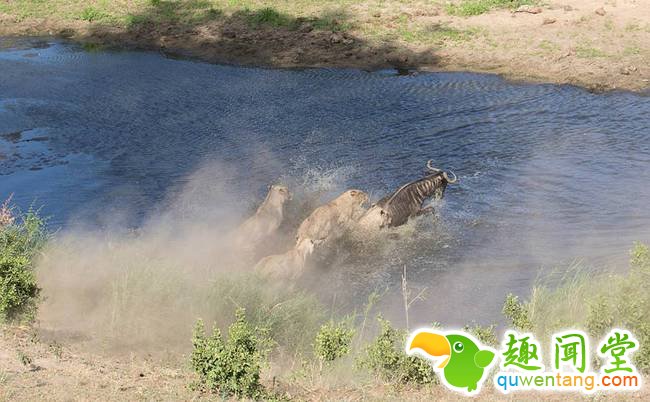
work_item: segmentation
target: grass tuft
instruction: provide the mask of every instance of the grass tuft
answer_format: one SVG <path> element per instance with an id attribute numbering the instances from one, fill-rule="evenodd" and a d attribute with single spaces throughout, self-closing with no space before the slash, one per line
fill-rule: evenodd
<path id="1" fill-rule="evenodd" d="M 109 19 L 110 17 L 108 14 L 93 7 L 90 6 L 83 9 L 79 16 L 79 19 L 89 22 L 96 22 Z"/>
<path id="2" fill-rule="evenodd" d="M 462 0 L 460 1 L 446 5 L 445 9 L 448 14 L 460 16 L 473 16 L 483 14 L 495 9 L 515 9 L 523 5 L 533 5 L 538 2 L 535 0 Z"/>

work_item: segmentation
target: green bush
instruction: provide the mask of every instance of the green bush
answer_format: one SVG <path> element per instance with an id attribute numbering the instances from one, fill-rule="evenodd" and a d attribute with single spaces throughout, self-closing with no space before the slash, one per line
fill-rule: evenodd
<path id="1" fill-rule="evenodd" d="M 229 328 L 227 342 L 223 339 L 219 329 L 215 327 L 211 336 L 206 336 L 203 322 L 201 320 L 196 324 L 192 340 L 193 348 L 191 359 L 192 368 L 199 374 L 201 386 L 210 390 L 218 392 L 225 396 L 233 396 L 251 398 L 260 398 L 265 391 L 260 381 L 261 368 L 265 363 L 265 356 L 269 345 L 269 341 L 264 330 L 251 326 L 246 320 L 244 309 L 239 309 L 236 314 L 236 320 Z"/>
<path id="2" fill-rule="evenodd" d="M 476 324 L 471 325 L 473 326 L 466 325 L 462 330 L 469 333 L 475 337 L 483 344 L 489 346 L 496 347 L 498 344 L 498 339 L 495 330 L 497 324 L 493 324 L 488 326 L 483 326 Z"/>
<path id="3" fill-rule="evenodd" d="M 518 297 L 512 294 L 508 294 L 505 301 L 502 312 L 506 318 L 510 320 L 514 328 L 520 331 L 530 331 L 532 328 L 532 324 L 529 317 L 528 307 L 519 301 Z"/>
<path id="4" fill-rule="evenodd" d="M 558 330 L 569 328 L 584 329 L 591 335 L 595 348 L 605 334 L 614 327 L 620 327 L 630 331 L 639 339 L 640 347 L 633 356 L 637 368 L 644 373 L 650 373 L 650 291 L 650 253 L 647 246 L 637 242 L 631 252 L 630 267 L 628 273 L 593 272 L 575 267 L 562 277 L 558 287 L 542 283 L 534 287 L 530 301 L 522 303 L 513 295 L 507 296 L 503 311 L 504 315 L 511 320 L 514 327 L 523 331 L 531 331 L 539 338 L 543 338 Z"/>
<path id="5" fill-rule="evenodd" d="M 331 362 L 349 353 L 351 341 L 355 332 L 347 322 L 335 323 L 331 321 L 321 327 L 315 339 L 314 350 L 317 357 L 323 361 L 327 362 Z"/>
<path id="6" fill-rule="evenodd" d="M 389 321 L 378 317 L 380 328 L 380 335 L 366 347 L 365 354 L 358 362 L 359 367 L 370 370 L 377 377 L 388 382 L 404 384 L 429 384 L 437 382 L 437 378 L 428 362 L 423 358 L 416 356 L 407 356 L 404 350 L 407 335 L 406 331 L 393 328 Z"/>
<path id="7" fill-rule="evenodd" d="M 47 238 L 43 221 L 36 212 L 32 211 L 15 219 L 7 220 L 8 224 L 0 225 L 0 322 L 17 321 L 32 321 L 35 316 L 39 299 L 40 289 L 37 284 L 34 272 L 34 260 L 42 248 Z"/>

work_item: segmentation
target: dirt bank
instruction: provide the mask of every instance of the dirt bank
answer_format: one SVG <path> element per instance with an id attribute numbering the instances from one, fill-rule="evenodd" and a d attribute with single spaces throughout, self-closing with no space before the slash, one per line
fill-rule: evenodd
<path id="1" fill-rule="evenodd" d="M 171 355 L 165 358 L 129 354 L 107 356 L 96 353 L 92 354 L 48 339 L 48 334 L 26 327 L 15 327 L 5 326 L 0 328 L 0 401 L 27 401 L 44 400 L 59 401 L 82 400 L 120 401 L 149 400 L 215 400 L 219 396 L 194 390 L 189 385 L 196 379 L 186 366 L 187 356 Z M 415 401 L 433 400 L 440 401 L 460 401 L 466 399 L 440 386 L 425 387 L 417 389 L 380 383 L 365 383 L 356 388 L 331 386 L 307 381 L 285 383 L 264 377 L 265 386 L 273 389 L 287 400 L 376 401 L 392 400 Z M 562 401 L 567 399 L 589 401 L 594 397 L 562 393 L 542 394 L 530 392 L 516 393 L 505 396 L 487 385 L 477 400 L 502 401 L 518 401 L 529 400 Z M 627 401 L 648 400 L 647 389 L 633 393 L 602 395 L 599 399 L 605 401 Z"/>
<path id="2" fill-rule="evenodd" d="M 0 36 L 25 35 L 55 35 L 94 45 L 161 50 L 167 53 L 195 57 L 211 62 L 284 67 L 350 67 L 368 69 L 391 67 L 443 71 L 471 71 L 497 73 L 512 79 L 573 84 L 596 90 L 621 89 L 643 91 L 650 87 L 650 2 L 638 0 L 570 0 L 545 2 L 539 7 L 493 9 L 476 16 L 457 15 L 474 11 L 452 7 L 476 0 L 458 0 L 454 3 L 414 1 L 408 3 L 372 1 L 352 2 L 327 0 L 317 4 L 301 0 L 289 5 L 285 2 L 257 2 L 132 0 L 104 9 L 99 4 L 89 7 L 87 2 L 57 0 L 45 8 L 40 2 L 0 2 Z"/>

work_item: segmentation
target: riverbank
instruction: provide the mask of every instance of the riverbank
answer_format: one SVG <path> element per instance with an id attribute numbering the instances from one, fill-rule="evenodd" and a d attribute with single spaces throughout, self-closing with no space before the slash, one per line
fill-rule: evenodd
<path id="1" fill-rule="evenodd" d="M 46 233 L 41 219 L 36 214 L 13 215 L 14 208 L 7 203 L 3 206 L 0 223 L 0 303 L 0 401 L 67 400 L 210 400 L 218 397 L 238 396 L 240 400 L 460 400 L 464 397 L 441 386 L 426 362 L 402 353 L 407 332 L 396 328 L 378 316 L 376 329 L 371 319 L 381 295 L 375 292 L 356 313 L 336 321 L 336 312 L 302 291 L 270 286 L 268 280 L 254 276 L 206 272 L 212 283 L 195 270 L 184 271 L 173 265 L 168 267 L 149 257 L 133 258 L 147 253 L 136 238 L 110 243 L 111 265 L 120 268 L 114 273 L 96 263 L 106 258 L 97 250 L 93 250 L 95 279 L 84 269 L 85 275 L 48 265 L 62 260 L 68 269 L 76 264 L 63 256 L 75 253 L 68 244 Z M 566 273 L 559 287 L 550 287 L 541 282 L 532 289 L 530 301 L 507 295 L 502 314 L 518 332 L 530 331 L 539 340 L 570 324 L 588 331 L 591 338 L 602 339 L 610 327 L 626 326 L 640 342 L 631 360 L 641 374 L 650 371 L 647 288 L 650 275 L 650 249 L 638 242 L 630 253 L 630 269 L 624 274 L 578 270 Z M 560 392 L 542 394 L 532 391 L 504 395 L 488 384 L 477 398 L 492 401 L 538 400 L 592 400 L 595 396 Z M 496 326 L 470 325 L 463 328 L 485 344 L 498 349 L 500 335 Z M 631 393 L 605 392 L 597 395 L 598 400 L 648 400 L 647 387 Z M 419 299 L 404 278 L 405 315 L 409 316 L 409 304 Z M 207 339 L 202 320 L 191 328 L 196 316 L 207 316 L 215 329 Z M 72 302 L 66 305 L 57 294 L 55 281 L 59 281 Z M 125 253 L 130 263 L 125 264 L 115 255 Z M 194 285 L 187 281 L 190 273 L 196 276 Z M 83 277 L 82 283 L 75 283 L 72 277 Z M 224 318 L 230 321 L 227 325 L 219 324 Z"/>
<path id="2" fill-rule="evenodd" d="M 289 3 L 274 1 L 263 2 L 208 0 L 130 0 L 117 3 L 58 0 L 49 2 L 13 1 L 0 3 L 0 36 L 56 36 L 84 43 L 89 50 L 102 46 L 157 50 L 173 55 L 195 57 L 209 62 L 278 67 L 349 67 L 365 69 L 393 68 L 435 71 L 467 71 L 496 73 L 511 79 L 577 85 L 596 91 L 617 89 L 645 91 L 650 85 L 650 3 L 632 0 L 614 1 L 595 0 L 551 1 L 536 5 L 534 1 L 460 0 L 453 2 L 418 1 L 399 3 L 371 0 L 359 2 L 327 0 L 315 3 L 304 0 Z"/>
<path id="3" fill-rule="evenodd" d="M 172 355 L 164 359 L 134 354 L 111 356 L 87 352 L 77 347 L 63 344 L 44 338 L 42 333 L 29 327 L 0 326 L 0 401 L 23 401 L 46 400 L 58 401 L 83 400 L 118 401 L 153 400 L 183 400 L 204 401 L 215 400 L 216 395 L 193 389 L 188 385 L 196 381 L 196 376 L 187 367 L 182 355 Z M 322 383 L 324 378 L 315 378 L 316 383 L 305 380 L 301 382 L 291 382 L 265 377 L 262 383 L 277 394 L 277 400 L 322 401 L 378 401 L 391 400 L 414 401 L 434 400 L 439 401 L 460 401 L 466 398 L 437 385 L 418 387 L 371 382 L 355 387 Z M 578 401 L 590 401 L 594 397 L 573 393 L 551 393 L 520 392 L 504 396 L 489 385 L 477 400 L 502 401 L 563 401 L 568 398 Z M 638 392 L 600 395 L 598 400 L 609 401 L 638 401 L 648 399 L 648 391 L 644 389 Z"/>

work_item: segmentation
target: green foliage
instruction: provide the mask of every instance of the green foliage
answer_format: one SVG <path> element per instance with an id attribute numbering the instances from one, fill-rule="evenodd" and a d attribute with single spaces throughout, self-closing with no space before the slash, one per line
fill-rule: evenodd
<path id="1" fill-rule="evenodd" d="M 493 324 L 488 326 L 481 326 L 477 324 L 471 326 L 467 325 L 462 330 L 469 333 L 478 339 L 484 345 L 496 347 L 498 345 L 498 341 L 497 336 L 495 330 L 497 324 Z"/>
<path id="2" fill-rule="evenodd" d="M 348 31 L 354 28 L 354 23 L 350 21 L 350 15 L 342 9 L 337 9 L 339 10 L 328 11 L 317 17 L 309 20 L 315 29 L 336 32 Z"/>
<path id="3" fill-rule="evenodd" d="M 639 242 L 635 242 L 634 246 L 630 253 L 631 257 L 630 263 L 633 269 L 639 269 L 643 270 L 647 269 L 650 270 L 650 250 L 648 246 L 644 244 Z"/>
<path id="4" fill-rule="evenodd" d="M 591 336 L 598 337 L 604 334 L 613 327 L 614 321 L 613 313 L 610 300 L 604 295 L 600 295 L 588 302 L 588 314 L 586 320 L 586 327 L 588 332 Z"/>
<path id="5" fill-rule="evenodd" d="M 336 323 L 330 321 L 321 327 L 315 339 L 314 350 L 317 357 L 323 361 L 327 362 L 331 362 L 349 353 L 351 341 L 355 332 L 346 321 Z"/>
<path id="6" fill-rule="evenodd" d="M 583 58 L 603 58 L 609 56 L 605 52 L 595 47 L 591 46 L 587 44 L 582 44 L 575 47 L 576 57 Z"/>
<path id="7" fill-rule="evenodd" d="M 79 19 L 90 22 L 93 22 L 103 20 L 109 17 L 107 14 L 93 7 L 90 6 L 83 9 L 79 16 Z"/>
<path id="8" fill-rule="evenodd" d="M 127 27 L 133 28 L 139 25 L 154 24 L 196 24 L 216 19 L 223 16 L 223 10 L 214 8 L 212 2 L 207 0 L 148 0 L 149 7 L 145 10 L 142 10 L 138 13 L 127 13 L 121 16 L 121 20 L 125 23 Z"/>
<path id="9" fill-rule="evenodd" d="M 398 30 L 403 40 L 413 43 L 414 42 L 431 43 L 439 45 L 450 42 L 461 42 L 469 40 L 476 35 L 476 30 L 463 30 L 457 29 L 446 24 L 434 24 L 423 27 L 412 27 L 403 24 Z"/>
<path id="10" fill-rule="evenodd" d="M 522 331 L 530 331 L 532 328 L 532 324 L 529 313 L 528 306 L 520 302 L 519 301 L 518 297 L 512 294 L 508 294 L 505 301 L 502 311 L 505 317 L 509 319 L 515 329 Z"/>
<path id="11" fill-rule="evenodd" d="M 264 330 L 252 326 L 246 321 L 245 310 L 239 309 L 236 314 L 236 320 L 229 328 L 227 342 L 223 339 L 219 329 L 215 327 L 212 334 L 209 338 L 205 333 L 204 325 L 201 320 L 196 324 L 193 335 L 193 351 L 191 357 L 191 366 L 200 377 L 200 385 L 210 390 L 218 392 L 225 396 L 233 396 L 251 398 L 260 398 L 265 390 L 260 382 L 261 367 L 265 364 L 265 356 L 268 349 L 269 341 Z"/>
<path id="12" fill-rule="evenodd" d="M 266 7 L 259 10 L 253 11 L 245 10 L 246 17 L 251 25 L 256 26 L 266 24 L 275 27 L 286 27 L 294 24 L 295 20 L 288 16 L 279 12 L 273 8 L 269 7 Z"/>
<path id="13" fill-rule="evenodd" d="M 30 321 L 34 318 L 39 300 L 40 290 L 36 282 L 34 271 L 34 260 L 47 240 L 43 221 L 35 211 L 29 211 L 28 213 L 12 221 L 7 225 L 0 225 L 0 321 Z"/>
<path id="14" fill-rule="evenodd" d="M 365 354 L 358 362 L 359 367 L 370 370 L 377 377 L 385 381 L 403 384 L 426 384 L 435 383 L 437 379 L 430 365 L 425 359 L 415 356 L 409 356 L 403 351 L 407 336 L 407 332 L 393 328 L 389 321 L 383 319 L 378 317 L 380 328 L 380 335 L 366 347 Z"/>
<path id="15" fill-rule="evenodd" d="M 490 11 L 494 9 L 500 9 L 504 8 L 513 9 L 523 5 L 532 5 L 538 2 L 535 0 L 460 0 L 459 2 L 451 3 L 446 6 L 446 12 L 451 15 L 470 16 L 479 15 Z"/>
<path id="16" fill-rule="evenodd" d="M 650 296 L 650 253 L 647 246 L 637 242 L 631 252 L 630 269 L 627 273 L 596 273 L 577 269 L 564 276 L 558 286 L 540 284 L 535 287 L 530 302 L 520 303 L 516 297 L 511 295 L 507 297 L 503 312 L 505 316 L 511 320 L 516 328 L 533 332 L 539 339 L 555 331 L 569 327 L 587 330 L 596 345 L 608 331 L 615 327 L 620 327 L 630 331 L 639 339 L 640 349 L 634 353 L 633 358 L 637 368 L 644 373 L 650 373 Z"/>

